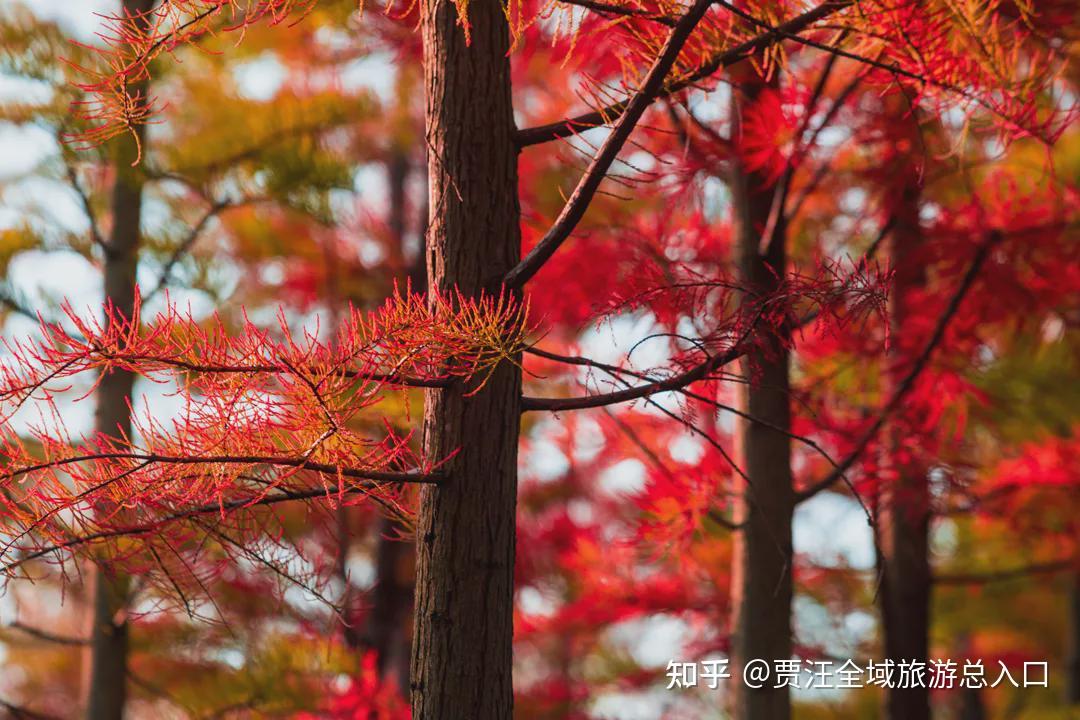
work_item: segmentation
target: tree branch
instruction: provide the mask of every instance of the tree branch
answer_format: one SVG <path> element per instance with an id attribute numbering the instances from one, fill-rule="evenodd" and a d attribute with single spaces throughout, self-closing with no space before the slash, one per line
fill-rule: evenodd
<path id="1" fill-rule="evenodd" d="M 71 646 L 86 646 L 91 642 L 86 639 L 58 635 L 30 626 L 24 624 L 17 620 L 6 626 L 11 629 L 20 631 L 25 634 L 37 639 L 56 644 Z"/>
<path id="2" fill-rule="evenodd" d="M 726 67 L 734 64 L 769 46 L 776 44 L 788 36 L 801 32 L 818 21 L 834 14 L 853 4 L 853 0 L 829 0 L 821 5 L 778 26 L 730 49 L 716 54 L 695 71 L 684 78 L 664 86 L 652 100 L 678 92 Z M 583 131 L 607 124 L 611 118 L 620 115 L 634 99 L 630 98 L 584 114 L 539 126 L 519 130 L 517 136 L 518 146 L 525 147 L 571 136 Z"/>
<path id="3" fill-rule="evenodd" d="M 931 356 L 944 337 L 947 328 L 979 274 L 992 249 L 1002 238 L 1000 231 L 991 231 L 989 238 L 980 246 L 967 271 L 938 321 L 930 338 L 886 405 L 882 409 L 873 423 L 864 433 L 852 451 L 834 470 L 822 479 L 797 493 L 796 504 L 805 501 L 844 478 L 844 473 L 853 466 L 914 386 L 916 380 L 926 367 Z"/>
<path id="4" fill-rule="evenodd" d="M 1076 566 L 1076 561 L 1071 559 L 1058 561 L 1031 564 L 1014 568 L 978 573 L 960 573 L 933 575 L 932 582 L 939 585 L 975 585 L 1007 580 L 1038 574 L 1050 574 L 1069 569 Z"/>
<path id="5" fill-rule="evenodd" d="M 724 353 L 711 357 L 689 370 L 666 379 L 648 382 L 644 384 L 606 393 L 565 398 L 548 398 L 524 397 L 521 406 L 522 412 L 533 411 L 547 411 L 554 412 L 603 407 L 610 405 L 648 397 L 657 393 L 672 391 L 680 391 L 693 383 L 704 379 L 717 369 L 738 359 L 746 352 L 741 343 Z M 528 351 L 550 359 L 560 359 L 562 357 L 532 348 Z M 571 361 L 571 364 L 590 365 L 603 369 L 608 369 L 583 358 Z"/>
<path id="6" fill-rule="evenodd" d="M 335 491 L 322 487 L 299 491 L 283 491 L 257 498 L 238 499 L 226 502 L 212 503 L 195 507 L 165 515 L 155 521 L 139 525 L 107 529 L 74 537 L 68 540 L 35 550 L 0 567 L 0 574 L 9 574 L 15 569 L 31 561 L 50 554 L 79 547 L 104 540 L 122 537 L 129 537 L 158 532 L 166 524 L 204 515 L 243 510 L 255 507 L 270 506 L 285 502 L 300 500 L 308 500 L 335 494 Z M 365 488 L 352 487 L 342 490 L 343 495 L 352 495 L 366 492 Z M 427 478 L 426 482 L 433 483 L 439 479 L 435 473 L 424 476 L 412 475 Z"/>
<path id="7" fill-rule="evenodd" d="M 754 416 L 739 409 L 707 397 L 685 387 L 674 390 L 688 398 L 695 400 L 718 410 L 728 412 L 787 436 L 819 454 L 832 466 L 836 467 L 837 463 L 825 449 L 812 439 L 791 432 L 775 424 Z M 649 375 L 582 357 L 560 355 L 535 348 L 529 348 L 525 352 L 559 362 L 601 370 L 618 379 L 622 375 L 627 375 L 641 380 L 654 381 Z M 525 396 L 524 401 L 530 405 L 529 410 L 542 410 L 538 405 L 546 405 L 554 398 L 538 398 Z M 616 416 L 608 413 L 618 423 Z M 619 381 L 628 384 L 623 380 Z"/>
<path id="8" fill-rule="evenodd" d="M 0 480 L 12 480 L 22 475 L 48 469 L 61 467 L 77 463 L 108 460 L 131 460 L 147 464 L 186 465 L 222 464 L 245 465 L 267 465 L 313 471 L 317 473 L 385 483 L 437 484 L 440 479 L 438 473 L 429 473 L 382 471 L 345 467 L 314 462 L 302 457 L 267 456 L 247 455 L 172 456 L 152 453 L 132 452 L 102 452 L 57 459 L 10 470 L 0 476 Z"/>
<path id="9" fill-rule="evenodd" d="M 110 251 L 109 246 L 102 233 L 88 193 L 79 180 L 77 171 L 65 152 L 61 152 L 65 169 L 65 174 L 69 184 L 79 198 L 81 206 L 87 219 L 92 242 L 106 252 Z M 59 145 L 63 146 L 63 125 L 57 138 Z"/>
<path id="10" fill-rule="evenodd" d="M 60 720 L 55 716 L 36 712 L 22 706 L 16 705 L 10 702 L 0 698 L 0 708 L 4 709 L 13 720 Z"/>
<path id="11" fill-rule="evenodd" d="M 687 372 L 664 380 L 653 380 L 649 376 L 586 358 L 562 356 L 532 346 L 524 351 L 548 359 L 569 364 L 600 369 L 614 376 L 619 374 L 630 375 L 649 382 L 648 384 L 609 393 L 571 398 L 549 398 L 525 396 L 522 401 L 521 412 L 536 411 L 560 412 L 558 411 L 595 408 L 646 397 L 657 392 L 674 391 L 718 405 L 714 402 L 685 389 L 692 383 L 705 379 L 718 368 L 740 358 L 746 352 L 739 347 L 757 324 L 759 317 L 751 325 L 742 339 L 733 348 L 723 355 L 712 358 Z M 895 218 L 890 216 L 883 225 L 878 235 L 864 255 L 863 262 L 871 260 L 894 223 Z M 806 327 L 820 315 L 820 310 L 814 309 L 804 316 L 790 329 L 794 332 Z M 815 442 L 792 435 L 796 439 L 819 451 L 824 452 Z M 835 468 L 837 464 L 825 455 Z M 779 427 L 774 429 L 783 432 Z M 734 410 L 726 407 L 722 409 Z"/>
<path id="12" fill-rule="evenodd" d="M 677 20 L 669 16 L 647 12 L 637 9 L 624 6 L 613 5 L 595 0 L 559 0 L 560 3 L 581 7 L 597 13 L 644 19 L 671 27 L 676 26 Z"/>
<path id="13" fill-rule="evenodd" d="M 887 72 L 897 77 L 901 77 L 955 94 L 978 105 L 988 111 L 1010 122 L 1015 122 L 1007 117 L 989 103 L 965 88 L 908 70 L 896 64 L 885 62 L 807 38 L 786 30 L 779 26 L 774 27 L 724 0 L 714 0 L 718 4 L 757 27 L 772 31 L 791 41 L 860 63 L 866 66 Z M 1047 140 L 1036 133 L 1031 134 L 1044 142 Z"/>
<path id="14" fill-rule="evenodd" d="M 712 4 L 713 0 L 696 0 L 689 11 L 678 21 L 638 90 L 626 105 L 613 131 L 608 137 L 584 174 L 555 222 L 545 235 L 520 263 L 515 266 L 503 279 L 508 288 L 519 288 L 533 276 L 569 236 L 584 215 L 601 183 L 645 111 L 662 92 L 665 79 L 677 60 L 683 47 Z"/>
<path id="15" fill-rule="evenodd" d="M 220 214 L 224 210 L 234 206 L 231 202 L 224 200 L 217 200 L 210 207 L 189 230 L 183 240 L 179 243 L 163 266 L 157 283 L 151 291 L 143 296 L 144 303 L 162 291 L 168 283 L 173 269 L 189 251 L 202 234 L 211 220 Z"/>
<path id="16" fill-rule="evenodd" d="M 172 358 L 121 352 L 100 352 L 96 354 L 102 359 L 110 362 L 141 363 L 166 367 L 188 372 L 210 374 L 249 374 L 254 373 L 291 375 L 304 379 L 294 368 L 288 367 L 286 363 L 219 364 L 193 362 Z M 394 373 L 370 373 L 361 371 L 345 370 L 339 373 L 340 377 L 353 378 L 360 378 L 383 384 L 422 388 L 445 388 L 451 384 L 453 378 L 445 377 L 428 378 L 407 376 Z M 144 367 L 142 373 L 153 372 L 154 368 L 148 369 Z M 138 367 L 133 367 L 132 372 L 140 372 Z"/>

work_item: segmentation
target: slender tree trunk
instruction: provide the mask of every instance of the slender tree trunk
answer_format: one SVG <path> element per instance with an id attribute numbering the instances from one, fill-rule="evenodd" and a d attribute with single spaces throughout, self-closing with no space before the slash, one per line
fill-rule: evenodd
<path id="1" fill-rule="evenodd" d="M 1073 574 L 1071 587 L 1069 592 L 1068 615 L 1067 621 L 1068 625 L 1067 656 L 1065 696 L 1066 705 L 1075 706 L 1080 706 L 1080 572 Z"/>
<path id="2" fill-rule="evenodd" d="M 423 488 L 417 531 L 417 581 L 412 662 L 413 720 L 509 720 L 512 715 L 512 627 L 517 455 L 521 383 L 520 371 L 512 363 L 502 363 L 479 393 L 467 397 L 463 386 L 427 392 L 423 444 L 428 458 L 441 459 L 459 451 L 445 467 L 446 477 L 438 486 Z M 519 260 L 520 248 L 517 164 L 508 58 L 509 34 L 502 6 L 497 0 L 474 0 L 467 5 L 472 42 L 468 44 L 451 0 L 423 0 L 422 10 L 430 207 L 427 246 L 429 289 L 445 293 L 456 287 L 466 295 L 499 291 L 502 276 Z"/>
<path id="3" fill-rule="evenodd" d="M 930 494 L 926 465 L 905 450 L 904 431 L 895 425 L 887 434 L 891 476 L 882 489 L 878 528 L 881 586 L 879 596 L 885 657 L 897 662 L 927 662 L 928 654 L 931 587 L 929 554 Z M 900 195 L 894 207 L 895 219 L 890 240 L 891 263 L 895 280 L 889 312 L 895 348 L 900 351 L 900 359 L 912 348 L 905 346 L 905 329 L 912 318 L 907 303 L 908 295 L 926 284 L 925 270 L 913 255 L 923 242 L 919 221 L 920 180 L 914 163 L 903 161 L 897 169 Z M 929 690 L 924 687 L 901 687 L 896 683 L 885 695 L 885 716 L 891 720 L 927 720 L 931 715 Z M 890 358 L 883 395 L 887 398 L 909 367 L 895 358 Z M 910 148 L 919 147 L 913 118 Z"/>
<path id="4" fill-rule="evenodd" d="M 92 616 L 89 683 L 86 710 L 88 720 L 119 720 L 124 716 L 129 646 L 127 615 L 131 579 L 123 574 L 104 570 L 99 565 L 94 574 L 94 604 Z M 140 169 L 132 167 L 138 152 L 136 140 L 126 137 L 117 144 L 116 173 L 111 202 L 112 225 L 104 252 L 104 296 L 118 312 L 128 318 L 133 314 L 142 207 L 142 174 Z M 102 377 L 97 393 L 95 430 L 107 434 L 131 434 L 130 400 L 134 383 L 133 373 L 112 369 Z M 138 18 L 152 9 L 155 0 L 124 0 L 122 8 L 129 16 Z M 146 98 L 147 84 L 141 83 L 130 88 L 133 96 Z M 143 143 L 144 133 L 141 126 L 136 128 L 139 143 Z M 140 20 L 134 20 L 138 26 L 145 26 Z"/>
<path id="5" fill-rule="evenodd" d="M 740 419 L 737 426 L 738 460 L 746 477 L 737 481 L 736 518 L 743 526 L 735 536 L 732 582 L 732 685 L 735 716 L 741 720 L 788 720 L 791 710 L 789 690 L 771 688 L 772 682 L 757 690 L 740 681 L 745 664 L 754 658 L 770 662 L 792 656 L 791 602 L 793 597 L 791 528 L 794 505 L 793 479 L 790 463 L 790 438 L 772 427 Z M 756 293 L 767 294 L 774 291 L 786 272 L 785 226 L 779 222 L 766 254 L 762 255 L 761 240 L 769 220 L 775 190 L 760 173 L 736 167 L 732 180 L 738 261 L 742 285 Z M 751 382 L 740 386 L 739 404 L 744 412 L 777 428 L 790 428 L 789 358 L 783 337 L 774 336 L 742 361 L 743 373 Z M 752 73 L 732 101 L 733 137 L 739 138 L 742 117 L 770 84 Z"/>
<path id="6" fill-rule="evenodd" d="M 376 666 L 379 676 L 396 683 L 406 698 L 409 692 L 410 664 L 412 630 L 410 622 L 414 599 L 415 545 L 392 536 L 397 529 L 392 521 L 381 520 L 377 527 L 380 534 L 376 548 L 376 583 L 372 595 L 368 640 L 376 655 Z"/>
<path id="7" fill-rule="evenodd" d="M 393 521 L 382 518 L 376 525 L 375 586 L 371 594 L 371 609 L 366 636 L 367 643 L 376 653 L 376 667 L 379 677 L 396 683 L 405 698 L 409 696 L 412 629 L 411 621 L 414 599 L 415 571 L 415 544 L 397 536 L 397 529 Z M 415 279 L 424 267 L 422 256 L 409 262 L 406 242 L 409 228 L 408 180 L 412 169 L 407 152 L 400 148 L 394 148 L 386 163 L 389 202 L 387 225 L 391 233 L 390 266 L 394 278 L 400 282 L 410 281 L 414 292 L 422 292 L 426 285 L 426 276 Z"/>
<path id="8" fill-rule="evenodd" d="M 410 170 L 409 157 L 403 149 L 394 148 L 386 162 L 389 208 L 387 224 L 391 237 L 391 247 L 387 249 L 391 254 L 391 267 L 395 276 L 408 275 L 408 267 L 405 243 L 408 216 L 407 207 L 407 182 Z"/>
<path id="9" fill-rule="evenodd" d="M 91 634 L 91 667 L 87 716 L 89 720 L 117 720 L 122 717 L 125 700 L 128 650 L 128 628 L 126 618 L 130 580 L 122 574 L 99 569 L 95 571 L 93 622 Z M 124 161 L 125 151 L 117 165 L 124 167 L 119 170 L 113 193 L 113 225 L 105 255 L 104 270 L 105 296 L 120 314 L 130 317 L 133 310 L 141 208 L 141 182 Z M 102 377 L 97 394 L 96 429 L 101 433 L 131 435 L 131 422 L 129 405 L 135 377 L 128 371 L 111 370 Z"/>

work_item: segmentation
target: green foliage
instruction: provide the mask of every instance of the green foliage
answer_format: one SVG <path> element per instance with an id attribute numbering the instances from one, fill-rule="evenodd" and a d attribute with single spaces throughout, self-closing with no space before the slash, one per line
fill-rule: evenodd
<path id="1" fill-rule="evenodd" d="M 1080 418 L 1080 385 L 1075 381 L 1080 373 L 1080 331 L 1065 328 L 1060 321 L 1053 321 L 1040 333 L 1026 333 L 1016 338 L 1008 352 L 974 374 L 973 379 L 977 386 L 991 398 L 991 402 L 977 410 L 977 417 L 994 430 L 996 436 L 1010 444 L 1016 444 L 1033 439 L 1045 431 L 1066 436 Z"/>

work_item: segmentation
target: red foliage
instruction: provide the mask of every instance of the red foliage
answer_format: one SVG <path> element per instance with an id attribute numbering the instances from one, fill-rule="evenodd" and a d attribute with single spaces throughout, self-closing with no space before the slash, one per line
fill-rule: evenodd
<path id="1" fill-rule="evenodd" d="M 504 298 L 467 299 L 397 295 L 370 316 L 352 311 L 328 342 L 311 332 L 295 334 L 281 315 L 278 338 L 249 322 L 232 334 L 216 318 L 205 327 L 172 305 L 144 327 L 138 306 L 131 320 L 107 309 L 105 322 L 83 319 L 67 308 L 67 324 L 44 323 L 41 342 L 6 345 L 11 358 L 0 370 L 0 400 L 3 404 L 3 512 L 10 535 L 2 552 L 18 549 L 22 555 L 3 566 L 9 575 L 29 559 L 109 548 L 110 561 L 175 584 L 161 557 L 171 557 L 198 579 L 206 576 L 194 566 L 202 548 L 191 537 L 205 531 L 211 518 L 214 532 L 236 531 L 232 546 L 276 536 L 274 515 L 244 515 L 230 511 L 296 499 L 326 498 L 332 504 L 370 497 L 393 516 L 408 520 L 409 510 L 398 501 L 401 483 L 433 482 L 438 465 L 416 457 L 408 439 L 383 422 L 381 436 L 353 429 L 350 421 L 376 408 L 388 393 L 412 386 L 437 386 L 459 377 L 480 388 L 494 365 L 519 351 L 526 308 Z M 134 413 L 134 437 L 93 434 L 76 440 L 66 431 L 57 402 L 74 394 L 77 401 L 94 391 L 74 392 L 74 379 L 88 372 L 108 373 L 124 370 L 160 383 L 172 383 L 183 407 L 174 421 L 163 421 L 148 410 Z M 39 417 L 26 440 L 10 423 L 16 411 L 36 403 Z M 136 538 L 139 543 L 116 543 L 117 538 Z"/>
<path id="2" fill-rule="evenodd" d="M 338 687 L 330 690 L 321 710 L 317 712 L 304 712 L 295 716 L 295 720 L 407 720 L 412 716 L 408 704 L 393 685 L 380 679 L 376 670 L 376 658 L 373 652 L 363 654 L 361 671 L 358 675 L 345 681 L 344 688 Z"/>

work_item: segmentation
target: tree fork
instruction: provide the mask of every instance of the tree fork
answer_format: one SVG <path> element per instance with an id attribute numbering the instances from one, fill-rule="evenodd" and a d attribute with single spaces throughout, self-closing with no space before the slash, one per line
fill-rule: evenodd
<path id="1" fill-rule="evenodd" d="M 425 394 L 424 450 L 428 457 L 443 457 L 458 452 L 445 467 L 445 482 L 422 491 L 417 528 L 417 572 L 412 659 L 412 707 L 414 720 L 509 720 L 512 715 L 512 627 L 517 455 L 521 386 L 520 370 L 512 363 L 502 363 L 476 394 L 459 385 Z M 429 287 L 445 292 L 456 288 L 467 296 L 501 291 L 501 279 L 520 259 L 519 204 L 517 194 L 517 159 L 508 56 L 509 33 L 503 8 L 497 0 L 474 0 L 468 4 L 469 41 L 451 0 L 425 0 L 421 5 L 429 179 L 429 221 L 426 246 Z"/>

